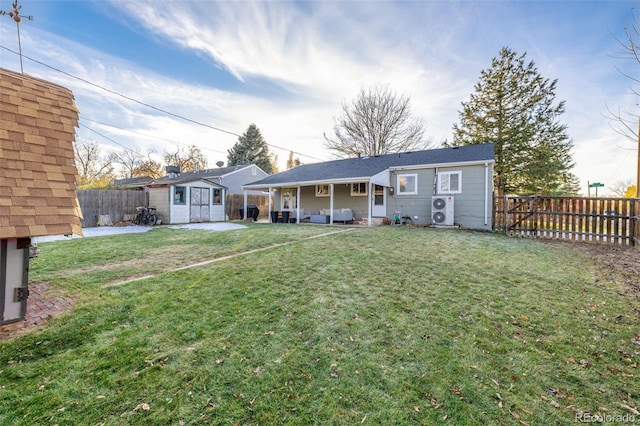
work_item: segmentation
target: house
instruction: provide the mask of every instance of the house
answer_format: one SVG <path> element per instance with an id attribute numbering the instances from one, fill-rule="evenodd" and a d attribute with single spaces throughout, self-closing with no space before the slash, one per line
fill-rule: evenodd
<path id="1" fill-rule="evenodd" d="M 243 184 L 268 176 L 264 171 L 254 164 L 216 168 L 190 172 L 180 172 L 177 168 L 169 166 L 166 170 L 170 173 L 164 177 L 152 180 L 145 185 L 149 196 L 149 206 L 155 206 L 158 218 L 164 223 L 174 224 L 179 223 L 214 221 L 223 221 L 227 219 L 227 194 L 233 194 L 238 195 L 243 193 Z M 263 194 L 258 191 L 254 191 L 253 194 Z"/>
<path id="2" fill-rule="evenodd" d="M 494 156 L 493 143 L 346 159 L 302 165 L 245 185 L 245 190 L 263 190 L 273 194 L 272 219 L 293 218 L 297 222 L 307 219 L 312 222 L 327 223 L 357 221 L 371 225 L 389 222 L 410 223 L 421 225 L 453 225 L 471 229 L 491 230 Z"/>
<path id="3" fill-rule="evenodd" d="M 248 165 L 240 165 L 224 167 L 188 172 L 177 170 L 176 173 L 183 179 L 206 179 L 210 181 L 215 182 L 227 188 L 227 194 L 243 194 L 243 185 L 250 182 L 270 176 L 260 168 L 254 164 Z M 170 174 L 165 177 L 153 180 L 153 182 L 160 182 L 176 177 Z M 168 169 L 175 170 L 171 165 Z"/>
<path id="4" fill-rule="evenodd" d="M 19 324 L 25 318 L 28 295 L 28 276 L 31 242 L 33 236 L 82 234 L 81 213 L 76 195 L 77 172 L 74 163 L 74 153 L 73 144 L 78 123 L 78 113 L 72 92 L 65 88 L 49 82 L 0 68 L 0 326 Z"/>

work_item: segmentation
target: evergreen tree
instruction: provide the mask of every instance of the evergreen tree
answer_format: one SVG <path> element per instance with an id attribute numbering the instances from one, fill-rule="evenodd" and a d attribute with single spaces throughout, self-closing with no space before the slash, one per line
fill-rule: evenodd
<path id="1" fill-rule="evenodd" d="M 255 124 L 251 124 L 243 135 L 238 138 L 238 142 L 229 150 L 227 160 L 229 166 L 249 164 L 255 164 L 268 174 L 274 173 L 274 161 L 270 153 L 266 142 Z"/>
<path id="2" fill-rule="evenodd" d="M 525 63 L 526 53 L 520 56 L 506 47 L 501 50 L 499 58 L 493 58 L 491 68 L 482 71 L 479 82 L 475 86 L 475 91 L 468 102 L 462 102 L 463 110 L 459 113 L 460 123 L 454 125 L 454 139 L 452 145 L 457 146 L 493 142 L 495 150 L 494 186 L 500 195 L 515 193 L 522 194 L 550 194 L 575 193 L 579 190 L 575 176 L 570 172 L 574 165 L 570 151 L 573 145 L 566 132 L 567 126 L 558 122 L 558 118 L 564 111 L 564 102 L 554 103 L 557 80 L 550 81 L 539 74 L 533 61 Z"/>

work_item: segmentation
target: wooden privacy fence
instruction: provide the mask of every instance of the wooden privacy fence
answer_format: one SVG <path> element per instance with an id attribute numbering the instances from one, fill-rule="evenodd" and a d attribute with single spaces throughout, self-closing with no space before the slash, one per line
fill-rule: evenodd
<path id="1" fill-rule="evenodd" d="M 640 248 L 640 199 L 620 198 L 560 197 L 544 196 L 506 196 L 495 198 L 494 209 L 494 230 L 503 231 L 513 236 L 565 240 L 624 246 L 632 246 Z"/>
<path id="2" fill-rule="evenodd" d="M 230 220 L 239 220 L 243 218 L 240 214 L 239 210 L 244 204 L 244 194 L 229 194 L 226 198 L 226 212 Z M 247 195 L 247 205 L 256 205 L 259 210 L 259 218 L 269 218 L 269 200 L 268 195 Z"/>
<path id="3" fill-rule="evenodd" d="M 82 227 L 93 227 L 97 226 L 98 217 L 104 215 L 108 215 L 112 223 L 120 222 L 124 220 L 124 215 L 136 214 L 136 206 L 147 206 L 147 193 L 143 191 L 131 190 L 78 190 L 77 195 L 79 203 L 83 216 L 81 221 Z"/>

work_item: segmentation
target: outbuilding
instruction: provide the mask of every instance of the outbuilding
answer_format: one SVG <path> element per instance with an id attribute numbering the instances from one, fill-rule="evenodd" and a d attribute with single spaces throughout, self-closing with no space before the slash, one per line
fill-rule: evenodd
<path id="1" fill-rule="evenodd" d="M 26 75 L 0 68 L 0 313 L 0 326 L 4 328 L 22 324 L 27 311 L 29 258 L 36 254 L 31 242 L 32 237 L 51 235 L 82 235 L 81 214 L 76 194 L 77 171 L 74 162 L 74 151 L 75 129 L 78 124 L 78 111 L 71 91 L 55 84 Z"/>
<path id="2" fill-rule="evenodd" d="M 199 222 L 222 221 L 227 220 L 226 213 L 226 196 L 227 188 L 211 180 L 191 174 L 182 177 L 178 172 L 150 182 L 146 186 L 149 198 L 149 206 L 156 208 L 156 215 L 163 224 L 177 224 Z"/>

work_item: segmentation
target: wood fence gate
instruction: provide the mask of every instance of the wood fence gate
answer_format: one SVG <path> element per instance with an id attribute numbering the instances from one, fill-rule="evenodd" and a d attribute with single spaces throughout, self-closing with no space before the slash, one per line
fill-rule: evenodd
<path id="1" fill-rule="evenodd" d="M 513 236 L 536 238 L 555 239 L 596 243 L 623 246 L 631 246 L 640 248 L 640 199 L 620 198 L 560 197 L 545 196 L 507 196 L 494 198 L 494 230 L 503 231 Z"/>

